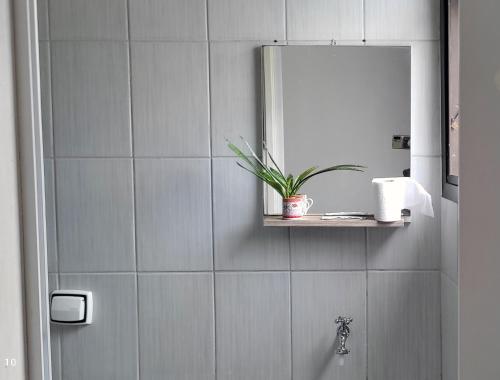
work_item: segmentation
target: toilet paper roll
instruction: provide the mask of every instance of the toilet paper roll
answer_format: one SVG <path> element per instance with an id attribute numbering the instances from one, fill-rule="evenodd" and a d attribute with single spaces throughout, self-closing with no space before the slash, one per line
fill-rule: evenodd
<path id="1" fill-rule="evenodd" d="M 372 182 L 374 190 L 375 204 L 375 219 L 384 222 L 391 222 L 401 220 L 401 210 L 407 208 L 429 216 L 433 218 L 434 214 L 432 204 L 432 197 L 424 188 L 421 184 L 411 178 L 403 177 L 397 177 L 393 178 L 374 178 Z"/>

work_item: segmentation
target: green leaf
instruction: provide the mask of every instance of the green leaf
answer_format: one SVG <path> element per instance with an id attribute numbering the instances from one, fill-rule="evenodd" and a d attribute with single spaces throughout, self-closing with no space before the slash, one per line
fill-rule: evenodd
<path id="1" fill-rule="evenodd" d="M 263 149 L 266 154 L 267 154 L 277 170 L 283 178 L 285 176 L 279 167 L 269 151 L 268 152 L 267 146 L 265 142 L 263 142 Z"/>
<path id="2" fill-rule="evenodd" d="M 293 187 L 294 177 L 290 173 L 286 179 L 286 191 L 287 197 L 294 195 L 293 192 Z"/>
<path id="3" fill-rule="evenodd" d="M 228 140 L 226 140 L 228 144 L 228 146 L 238 157 L 244 161 L 249 165 L 254 168 L 258 167 L 257 166 L 254 162 L 252 162 L 250 158 L 243 153 L 239 148 Z"/>
<path id="4" fill-rule="evenodd" d="M 285 176 L 276 163 L 272 156 L 267 150 L 265 143 L 263 143 L 263 150 L 269 157 L 275 168 L 263 163 L 252 149 L 248 142 L 241 138 L 250 152 L 250 156 L 245 154 L 235 145 L 226 139 L 229 147 L 243 163 L 237 162 L 237 165 L 249 172 L 273 188 L 284 198 L 297 194 L 300 188 L 310 179 L 316 175 L 332 171 L 340 170 L 357 171 L 363 171 L 364 166 L 347 164 L 333 166 L 317 171 L 317 167 L 312 167 L 305 170 L 296 178 L 291 174 Z"/>
<path id="5" fill-rule="evenodd" d="M 252 157 L 249 157 L 242 152 L 238 147 L 226 139 L 228 146 L 235 154 L 249 165 L 253 169 L 249 171 L 256 175 L 259 173 L 259 178 L 260 178 L 268 183 L 272 180 L 267 177 L 272 177 L 274 182 L 279 183 L 281 187 L 286 188 L 286 183 L 282 175 L 277 175 L 272 172 L 258 157 L 247 142 L 242 138 L 245 144 L 248 148 L 251 153 Z"/>
<path id="6" fill-rule="evenodd" d="M 244 138 L 240 136 L 240 137 L 244 143 L 247 147 L 253 157 L 258 163 L 261 167 L 264 170 L 270 175 L 276 178 L 274 179 L 278 181 L 279 181 L 281 176 L 282 177 L 284 176 L 281 174 L 277 176 L 270 170 L 271 168 L 267 166 L 261 161 L 257 155 L 253 150 L 250 145 Z"/>
<path id="7" fill-rule="evenodd" d="M 362 168 L 367 168 L 364 166 L 358 165 L 354 165 L 344 164 L 342 165 L 338 165 L 326 168 L 310 174 L 304 177 L 299 183 L 299 188 L 306 182 L 313 177 L 320 174 L 328 172 L 341 170 L 354 171 L 363 172 Z"/>
<path id="8" fill-rule="evenodd" d="M 241 164 L 241 163 L 237 162 L 237 165 L 249 172 L 269 185 L 273 188 L 283 197 L 285 197 L 285 192 L 284 188 L 271 177 L 267 176 L 261 172 L 256 172 L 252 171 Z"/>
<path id="9" fill-rule="evenodd" d="M 316 170 L 318 168 L 315 166 L 310 168 L 309 168 L 302 172 L 297 178 L 294 184 L 293 185 L 292 191 L 296 194 L 299 190 L 300 188 L 300 184 L 302 180 Z"/>

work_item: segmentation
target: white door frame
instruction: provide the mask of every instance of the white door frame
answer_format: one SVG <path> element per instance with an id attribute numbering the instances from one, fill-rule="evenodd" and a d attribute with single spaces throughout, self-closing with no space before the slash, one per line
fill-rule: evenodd
<path id="1" fill-rule="evenodd" d="M 27 360 L 28 378 L 32 380 L 51 380 L 50 342 L 48 308 L 48 275 L 46 259 L 45 195 L 44 187 L 43 146 L 42 136 L 38 41 L 37 0 L 12 0 L 13 6 L 15 61 L 18 139 L 20 158 L 21 208 L 23 243 L 25 307 Z"/>

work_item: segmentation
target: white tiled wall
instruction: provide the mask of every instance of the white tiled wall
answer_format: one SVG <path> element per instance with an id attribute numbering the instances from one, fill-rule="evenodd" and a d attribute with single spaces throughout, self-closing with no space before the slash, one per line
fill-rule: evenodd
<path id="1" fill-rule="evenodd" d="M 368 380 L 439 379 L 441 371 L 439 338 L 441 242 L 438 1 L 432 0 L 49 0 L 39 1 L 47 193 L 51 287 L 84 287 L 96 292 L 95 324 L 82 328 L 52 330 L 54 378 L 66 380 L 111 379 L 194 379 L 309 380 L 337 377 L 349 380 Z M 276 43 L 329 43 L 333 39 L 340 44 L 406 45 L 412 47 L 412 174 L 433 193 L 436 218 L 416 217 L 409 227 L 396 230 L 304 230 L 266 229 L 261 226 L 262 197 L 260 184 L 236 166 L 224 139 L 243 135 L 255 146 L 261 137 L 260 45 Z M 341 367 L 332 349 L 337 313 L 354 317 L 349 345 L 353 351 Z M 442 267 L 446 273 L 453 261 L 445 254 Z"/>

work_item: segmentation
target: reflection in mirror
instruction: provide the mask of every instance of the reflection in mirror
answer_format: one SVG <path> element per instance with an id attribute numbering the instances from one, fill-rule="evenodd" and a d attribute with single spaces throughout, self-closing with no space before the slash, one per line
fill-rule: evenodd
<path id="1" fill-rule="evenodd" d="M 340 164 L 359 164 L 367 167 L 364 173 L 334 172 L 315 177 L 304 186 L 301 192 L 315 201 L 309 212 L 315 214 L 342 211 L 360 211 L 372 213 L 374 209 L 371 182 L 373 177 L 402 177 L 404 171 L 410 168 L 410 128 L 411 114 L 410 47 L 367 46 L 264 46 L 263 51 L 264 91 L 264 138 L 270 153 L 285 172 L 296 174 L 311 166 L 325 167 Z M 281 197 L 271 188 L 265 187 L 265 213 L 269 215 L 282 213 Z"/>

